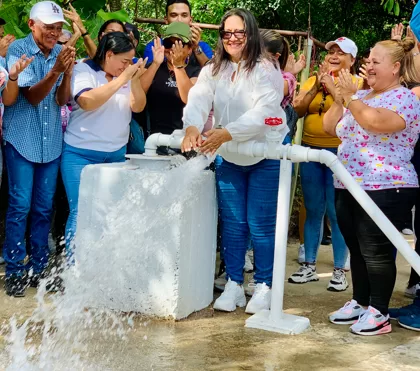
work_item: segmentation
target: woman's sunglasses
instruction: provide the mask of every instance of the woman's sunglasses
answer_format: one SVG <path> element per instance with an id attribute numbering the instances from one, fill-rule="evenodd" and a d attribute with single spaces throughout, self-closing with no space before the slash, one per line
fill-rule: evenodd
<path id="1" fill-rule="evenodd" d="M 227 40 L 231 39 L 232 35 L 233 35 L 238 39 L 244 39 L 246 36 L 246 31 L 244 30 L 238 30 L 233 32 L 222 30 L 221 29 L 220 34 L 221 38 Z"/>
<path id="2" fill-rule="evenodd" d="M 176 43 L 170 39 L 166 39 L 164 40 L 163 41 L 163 45 L 165 49 L 172 49 L 172 46 Z M 182 42 L 183 47 L 187 45 L 190 45 L 187 43 Z"/>

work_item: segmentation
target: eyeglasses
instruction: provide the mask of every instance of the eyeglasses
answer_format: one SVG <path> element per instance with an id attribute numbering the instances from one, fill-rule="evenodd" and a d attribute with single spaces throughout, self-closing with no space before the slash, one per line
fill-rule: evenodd
<path id="1" fill-rule="evenodd" d="M 170 39 L 166 39 L 164 40 L 163 41 L 163 45 L 165 49 L 172 49 L 172 47 L 175 43 L 176 42 Z M 181 42 L 183 47 L 190 44 L 187 43 Z M 181 41 L 180 39 L 179 41 Z"/>
<path id="2" fill-rule="evenodd" d="M 237 39 L 244 39 L 246 36 L 246 30 L 237 30 L 233 32 L 229 31 L 221 30 L 220 33 L 221 38 L 225 40 L 230 40 L 233 34 Z"/>

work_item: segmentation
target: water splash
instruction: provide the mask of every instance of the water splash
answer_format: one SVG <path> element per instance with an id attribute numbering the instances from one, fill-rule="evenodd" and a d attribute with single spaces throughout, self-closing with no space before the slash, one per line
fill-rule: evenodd
<path id="1" fill-rule="evenodd" d="M 9 365 L 7 371 L 17 371 L 106 370 L 109 364 L 109 349 L 103 348 L 103 341 L 126 342 L 130 332 L 134 329 L 133 313 L 125 313 L 114 309 L 123 309 L 120 304 L 112 305 L 108 304 L 127 302 L 128 297 L 119 297 L 118 292 L 106 289 L 110 286 L 116 287 L 115 282 L 127 286 L 140 272 L 139 262 L 143 259 L 133 259 L 136 253 L 136 246 L 132 245 L 133 237 L 138 243 L 149 246 L 148 252 L 158 248 L 163 253 L 173 241 L 168 238 L 167 231 L 156 229 L 163 224 L 169 224 L 179 216 L 184 206 L 200 197 L 196 190 L 196 185 L 200 172 L 209 165 L 208 159 L 200 156 L 178 167 L 162 172 L 143 170 L 136 184 L 131 184 L 125 198 L 119 201 L 106 217 L 113 227 L 104 231 L 99 239 L 78 239 L 78 247 L 87 242 L 82 248 L 76 249 L 76 265 L 61 273 L 65 288 L 65 293 L 47 294 L 46 286 L 57 277 L 57 272 L 53 272 L 50 278 L 42 281 L 36 295 L 37 306 L 32 315 L 22 323 L 15 316 L 11 319 L 7 327 L 2 330 L 7 332 Z M 103 354 L 103 361 L 101 365 L 90 363 L 90 354 Z M 133 218 L 139 208 L 148 211 L 139 218 Z M 129 305 L 140 305 L 133 302 Z M 145 255 L 144 262 L 148 261 Z"/>

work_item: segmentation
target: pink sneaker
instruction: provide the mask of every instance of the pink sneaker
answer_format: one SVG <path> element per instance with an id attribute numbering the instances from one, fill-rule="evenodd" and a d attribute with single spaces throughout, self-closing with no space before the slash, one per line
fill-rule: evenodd
<path id="1" fill-rule="evenodd" d="M 392 331 L 389 314 L 385 316 L 373 307 L 369 306 L 368 310 L 361 316 L 357 322 L 350 327 L 351 332 L 355 334 L 367 336 L 379 335 L 389 333 Z"/>

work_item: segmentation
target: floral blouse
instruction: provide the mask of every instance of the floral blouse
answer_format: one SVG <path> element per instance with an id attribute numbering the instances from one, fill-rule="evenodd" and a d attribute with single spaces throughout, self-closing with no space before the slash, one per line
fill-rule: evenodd
<path id="1" fill-rule="evenodd" d="M 377 190 L 406 187 L 418 187 L 418 178 L 411 161 L 416 143 L 420 132 L 420 102 L 414 93 L 404 87 L 400 87 L 367 100 L 364 99 L 372 90 L 357 91 L 358 98 L 371 107 L 388 109 L 395 112 L 406 121 L 406 128 L 400 132 L 376 134 L 369 132 L 359 125 L 349 110 L 346 111 L 336 127 L 336 133 L 342 142 L 338 149 L 338 157 L 346 168 L 364 190 Z M 346 188 L 339 180 L 335 178 L 335 188 Z"/>

